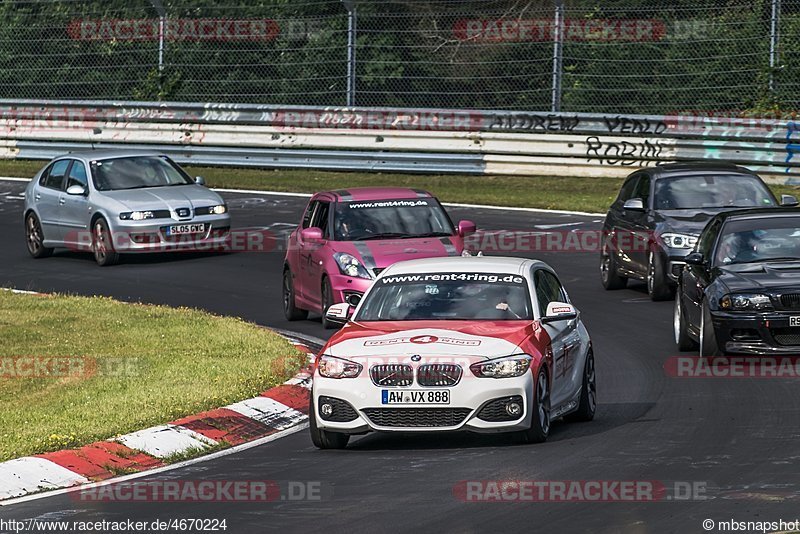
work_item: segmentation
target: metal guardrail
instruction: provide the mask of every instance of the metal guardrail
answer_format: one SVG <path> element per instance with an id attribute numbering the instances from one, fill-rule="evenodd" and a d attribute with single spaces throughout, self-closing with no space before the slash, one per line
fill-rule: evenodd
<path id="1" fill-rule="evenodd" d="M 182 163 L 280 168 L 315 168 L 327 170 L 384 171 L 435 173 L 577 176 L 624 176 L 637 167 L 663 162 L 720 159 L 746 165 L 772 182 L 800 184 L 800 124 L 793 121 L 696 116 L 692 115 L 658 116 L 537 113 L 427 109 L 281 107 L 264 105 L 78 101 L 0 101 L 0 158 L 46 159 L 60 153 L 93 148 L 121 146 L 166 152 Z"/>

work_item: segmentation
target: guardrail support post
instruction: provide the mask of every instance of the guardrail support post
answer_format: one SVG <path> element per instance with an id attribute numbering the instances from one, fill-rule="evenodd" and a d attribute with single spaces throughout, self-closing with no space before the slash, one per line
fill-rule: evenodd
<path id="1" fill-rule="evenodd" d="M 564 4 L 563 0 L 555 0 L 555 8 L 553 30 L 553 41 L 554 45 L 553 50 L 552 91 L 551 112 L 559 112 L 561 108 L 562 79 L 563 69 L 563 54 L 564 22 Z"/>
<path id="2" fill-rule="evenodd" d="M 349 107 L 355 107 L 356 79 L 356 47 L 357 25 L 357 12 L 355 4 L 355 0 L 341 0 L 348 12 L 348 33 L 347 56 L 347 86 L 346 105 Z"/>
<path id="3" fill-rule="evenodd" d="M 770 66 L 769 79 L 769 90 L 771 93 L 775 91 L 775 71 L 777 67 L 778 57 L 779 35 L 779 22 L 781 7 L 781 0 L 772 0 L 771 5 L 770 32 L 769 68 Z"/>
<path id="4" fill-rule="evenodd" d="M 159 90 L 162 90 L 164 67 L 165 41 L 166 11 L 161 1 L 162 0 L 151 0 L 151 3 L 157 12 L 159 16 L 158 43 L 158 62 L 159 84 Z"/>

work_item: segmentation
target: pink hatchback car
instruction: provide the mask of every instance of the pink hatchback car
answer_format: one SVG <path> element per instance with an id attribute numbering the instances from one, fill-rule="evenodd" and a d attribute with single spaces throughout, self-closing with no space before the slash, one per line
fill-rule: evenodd
<path id="1" fill-rule="evenodd" d="M 358 188 L 317 193 L 311 199 L 304 213 L 301 225 L 290 235 L 283 273 L 283 299 L 286 318 L 291 321 L 306 318 L 309 311 L 321 313 L 324 328 L 337 326 L 325 317 L 328 306 L 346 301 L 354 307 L 378 274 L 388 266 L 398 261 L 431 257 L 457 256 L 462 254 L 464 237 L 475 231 L 475 223 L 463 220 L 455 227 L 439 201 L 428 192 L 414 189 L 385 188 Z"/>

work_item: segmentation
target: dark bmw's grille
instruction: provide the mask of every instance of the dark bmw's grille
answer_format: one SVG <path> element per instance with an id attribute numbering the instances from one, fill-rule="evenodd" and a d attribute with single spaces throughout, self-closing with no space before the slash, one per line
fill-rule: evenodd
<path id="1" fill-rule="evenodd" d="M 793 328 L 780 328 L 772 329 L 771 332 L 773 337 L 778 344 L 784 346 L 796 346 L 800 345 L 800 328 Z"/>
<path id="2" fill-rule="evenodd" d="M 417 373 L 417 381 L 420 386 L 443 387 L 454 386 L 459 382 L 462 375 L 462 369 L 459 365 L 453 364 L 429 364 L 419 366 Z"/>
<path id="3" fill-rule="evenodd" d="M 783 308 L 790 309 L 800 309 L 800 293 L 794 293 L 790 294 L 784 294 L 780 296 L 780 301 Z"/>
<path id="4" fill-rule="evenodd" d="M 373 366 L 370 370 L 370 376 L 373 382 L 379 386 L 407 386 L 412 384 L 413 380 L 413 370 L 410 365 L 398 364 L 382 364 Z"/>
<path id="5" fill-rule="evenodd" d="M 320 396 L 317 411 L 323 420 L 334 422 L 349 422 L 355 420 L 358 416 L 354 408 L 347 402 L 341 399 L 324 396 Z M 330 404 L 334 409 L 330 415 L 323 414 L 321 408 L 325 404 Z"/>
<path id="6" fill-rule="evenodd" d="M 509 415 L 506 410 L 506 405 L 511 402 L 517 403 L 523 407 L 523 400 L 521 396 L 510 396 L 492 400 L 485 404 L 478 413 L 478 418 L 490 422 L 512 421 L 521 418 L 523 413 L 516 415 Z"/>
<path id="7" fill-rule="evenodd" d="M 409 428 L 430 427 L 450 427 L 460 425 L 470 412 L 470 408 L 371 408 L 362 410 L 376 426 Z"/>

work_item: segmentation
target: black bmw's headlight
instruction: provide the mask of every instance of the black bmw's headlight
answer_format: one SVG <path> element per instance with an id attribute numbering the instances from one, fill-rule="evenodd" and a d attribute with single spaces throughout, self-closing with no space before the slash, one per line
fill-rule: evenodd
<path id="1" fill-rule="evenodd" d="M 719 302 L 721 310 L 729 311 L 766 311 L 773 310 L 771 299 L 768 295 L 753 293 L 741 293 L 739 294 L 729 294 L 722 297 Z"/>

